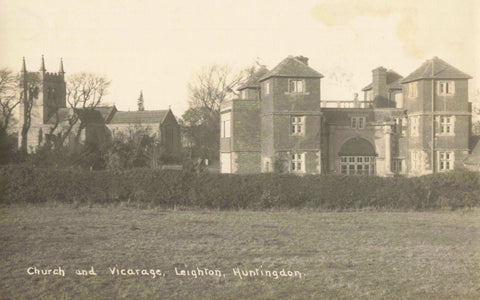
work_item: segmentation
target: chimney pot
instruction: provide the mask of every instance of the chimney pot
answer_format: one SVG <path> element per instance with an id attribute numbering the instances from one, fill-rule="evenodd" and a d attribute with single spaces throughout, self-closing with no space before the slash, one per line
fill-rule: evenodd
<path id="1" fill-rule="evenodd" d="M 304 64 L 308 66 L 308 60 L 310 59 L 304 56 L 297 56 L 296 59 L 300 61 Z"/>

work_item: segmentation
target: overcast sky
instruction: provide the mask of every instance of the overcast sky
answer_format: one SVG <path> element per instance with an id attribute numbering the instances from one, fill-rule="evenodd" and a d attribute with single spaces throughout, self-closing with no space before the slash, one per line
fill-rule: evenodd
<path id="1" fill-rule="evenodd" d="M 428 59 L 437 56 L 474 77 L 470 82 L 470 95 L 480 88 L 480 1 L 472 0 L 454 1 L 450 0 L 356 1 L 339 0 L 311 1 L 227 1 L 223 0 L 197 1 L 128 1 L 122 0 L 38 1 L 0 0 L 0 67 L 8 67 L 18 72 L 21 66 L 22 55 L 26 57 L 28 71 L 39 70 L 41 54 L 45 54 L 46 70 L 57 73 L 62 56 L 67 75 L 83 71 L 104 74 L 113 81 L 107 99 L 121 110 L 135 110 L 139 91 L 143 90 L 146 109 L 167 109 L 169 105 L 178 117 L 188 108 L 186 83 L 204 66 L 211 63 L 230 64 L 238 70 L 250 66 L 258 59 L 270 69 L 289 55 L 303 55 L 309 57 L 311 66 L 325 76 L 322 82 L 322 99 L 349 99 L 371 81 L 371 70 L 381 65 L 406 76 Z"/>

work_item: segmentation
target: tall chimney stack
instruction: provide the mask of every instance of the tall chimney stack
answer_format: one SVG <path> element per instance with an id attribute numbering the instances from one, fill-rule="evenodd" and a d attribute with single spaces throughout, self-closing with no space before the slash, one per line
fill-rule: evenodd
<path id="1" fill-rule="evenodd" d="M 384 67 L 379 67 L 373 70 L 372 71 L 372 86 L 373 98 L 375 102 L 375 103 L 382 104 L 387 102 L 388 101 L 387 78 L 387 71 Z"/>
<path id="2" fill-rule="evenodd" d="M 296 56 L 295 58 L 300 61 L 304 64 L 308 66 L 308 61 L 309 59 L 307 57 L 303 56 Z"/>

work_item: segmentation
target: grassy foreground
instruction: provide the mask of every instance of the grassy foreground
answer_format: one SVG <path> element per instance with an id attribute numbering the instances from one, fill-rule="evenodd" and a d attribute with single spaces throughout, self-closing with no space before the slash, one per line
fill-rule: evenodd
<path id="1" fill-rule="evenodd" d="M 435 212 L 327 212 L 177 211 L 121 207 L 75 207 L 71 205 L 59 205 L 25 206 L 14 205 L 0 207 L 0 298 L 5 299 L 332 299 L 338 298 L 367 299 L 480 299 L 480 210 Z M 303 277 L 236 276 L 232 269 L 242 270 L 299 271 Z M 196 270 L 200 269 L 221 270 L 222 276 L 178 276 L 175 270 Z M 51 269 L 60 267 L 65 271 L 65 276 L 27 274 L 28 268 Z M 122 269 L 140 269 L 140 275 L 112 275 L 109 268 Z M 97 275 L 81 276 L 75 274 L 75 269 L 91 270 L 92 265 Z M 148 271 L 160 269 L 162 276 L 141 275 L 143 269 Z"/>

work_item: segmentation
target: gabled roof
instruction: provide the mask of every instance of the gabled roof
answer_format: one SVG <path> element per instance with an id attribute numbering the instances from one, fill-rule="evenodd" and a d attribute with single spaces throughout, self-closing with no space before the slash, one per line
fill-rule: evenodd
<path id="1" fill-rule="evenodd" d="M 259 81 L 265 80 L 271 77 L 300 77 L 319 78 L 323 78 L 324 76 L 315 70 L 309 67 L 309 66 L 293 56 L 289 56 L 281 62 L 274 68 L 269 72 L 259 79 Z"/>
<path id="2" fill-rule="evenodd" d="M 115 106 L 105 106 L 101 107 L 96 107 L 95 110 L 100 112 L 105 123 L 108 123 L 116 112 L 117 112 L 117 110 Z"/>
<path id="3" fill-rule="evenodd" d="M 459 70 L 442 60 L 437 57 L 433 58 L 425 62 L 417 69 L 402 80 L 402 83 L 406 83 L 422 79 L 471 79 L 471 76 Z"/>
<path id="4" fill-rule="evenodd" d="M 468 157 L 464 160 L 464 164 L 471 165 L 480 165 L 480 136 L 471 136 L 469 142 L 470 142 L 471 154 L 467 156 Z"/>
<path id="5" fill-rule="evenodd" d="M 134 123 L 138 124 L 145 123 L 163 123 L 163 122 L 169 111 L 170 110 L 154 110 L 152 111 L 135 111 L 129 112 L 117 111 L 113 116 L 109 123 L 110 124 L 130 124 Z"/>
<path id="6" fill-rule="evenodd" d="M 59 108 L 56 113 L 55 113 L 50 117 L 46 123 L 47 124 L 55 124 L 57 120 L 57 116 L 58 118 L 58 123 L 61 123 L 67 120 L 71 114 L 72 110 L 71 108 Z"/>
<path id="7" fill-rule="evenodd" d="M 113 113 L 117 111 L 115 106 L 106 106 L 102 107 L 96 107 L 92 110 L 91 108 L 84 108 L 86 109 L 78 108 L 74 108 L 81 116 L 83 118 L 88 116 L 88 120 L 94 122 L 107 122 L 112 118 Z M 60 123 L 68 120 L 68 119 L 72 114 L 72 108 L 59 108 L 56 113 L 55 112 L 45 124 L 55 124 L 58 115 L 58 122 Z"/>
<path id="8" fill-rule="evenodd" d="M 260 86 L 260 81 L 259 83 L 260 78 L 267 74 L 270 71 L 265 67 L 263 67 L 258 70 L 258 71 L 251 75 L 249 79 L 236 90 L 242 90 L 246 88 L 259 88 Z"/>
<path id="9" fill-rule="evenodd" d="M 387 71 L 387 89 L 391 90 L 398 89 L 402 89 L 401 82 L 403 78 L 403 77 L 391 69 Z M 363 88 L 362 91 L 367 91 L 372 89 L 372 83 L 370 83 L 370 84 Z"/>

